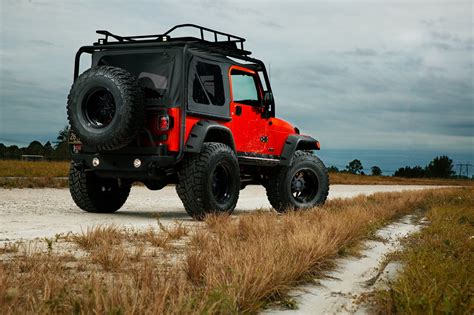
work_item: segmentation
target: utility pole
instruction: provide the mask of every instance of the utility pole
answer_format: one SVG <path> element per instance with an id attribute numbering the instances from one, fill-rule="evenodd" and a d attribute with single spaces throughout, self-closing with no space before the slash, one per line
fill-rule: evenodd
<path id="1" fill-rule="evenodd" d="M 458 163 L 460 164 L 456 164 L 456 166 L 459 166 L 459 172 L 458 176 L 461 177 L 462 175 L 462 169 L 464 165 L 466 169 L 466 176 L 469 177 L 469 167 L 472 166 L 473 166 L 473 164 L 467 163 Z"/>
<path id="2" fill-rule="evenodd" d="M 460 167 L 459 168 L 458 177 L 461 177 L 462 173 L 462 168 L 464 164 L 460 163 L 455 165 Z"/>
<path id="3" fill-rule="evenodd" d="M 469 166 L 474 166 L 472 164 L 468 163 L 465 164 L 466 168 L 466 172 L 468 179 L 469 177 Z"/>

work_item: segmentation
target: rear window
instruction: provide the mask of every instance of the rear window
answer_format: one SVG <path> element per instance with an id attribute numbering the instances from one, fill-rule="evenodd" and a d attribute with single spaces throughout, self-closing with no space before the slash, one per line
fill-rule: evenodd
<path id="1" fill-rule="evenodd" d="M 144 92 L 146 98 L 152 98 L 167 104 L 178 103 L 178 82 L 172 83 L 173 77 L 179 69 L 176 66 L 176 53 L 165 51 L 157 51 L 152 53 L 116 54 L 103 56 L 97 65 L 109 65 L 119 67 L 127 70 L 138 79 L 138 83 Z"/>
<path id="2" fill-rule="evenodd" d="M 206 63 L 200 61 L 196 63 L 196 70 L 193 82 L 193 91 L 192 95 L 194 102 L 207 105 L 211 104 L 221 106 L 225 104 L 225 95 L 221 68 L 217 65 Z"/>

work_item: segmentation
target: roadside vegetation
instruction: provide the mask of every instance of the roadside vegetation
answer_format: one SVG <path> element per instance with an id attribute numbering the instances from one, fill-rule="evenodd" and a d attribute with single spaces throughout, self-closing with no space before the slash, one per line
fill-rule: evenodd
<path id="1" fill-rule="evenodd" d="M 474 195 L 472 190 L 462 190 L 456 198 L 449 198 L 440 203 L 434 201 L 426 215 L 430 225 L 404 241 L 404 250 L 391 256 L 403 264 L 403 270 L 393 282 L 388 283 L 387 287 L 375 293 L 375 297 L 373 302 L 376 313 L 385 314 L 395 313 L 400 314 L 474 314 Z"/>
<path id="2" fill-rule="evenodd" d="M 223 216 L 211 216 L 203 223 L 186 226 L 179 222 L 168 228 L 159 224 L 157 228 L 141 231 L 108 226 L 97 227 L 72 235 L 60 236 L 31 243 L 9 244 L 0 249 L 0 314 L 37 313 L 41 314 L 60 313 L 154 314 L 158 313 L 175 314 L 212 314 L 255 313 L 270 303 L 285 301 L 291 288 L 323 275 L 325 271 L 333 266 L 334 259 L 346 253 L 363 239 L 373 236 L 376 230 L 390 221 L 419 209 L 432 209 L 441 205 L 456 209 L 460 199 L 474 194 L 472 187 L 399 193 L 381 193 L 349 199 L 331 200 L 321 208 L 282 215 L 261 211 L 231 217 Z M 461 264 L 472 263 L 472 256 Z M 461 265 L 459 270 L 466 270 L 468 266 Z M 462 219 L 470 223 L 471 216 Z"/>
<path id="3" fill-rule="evenodd" d="M 69 167 L 69 162 L 61 161 L 48 162 L 44 161 L 33 162 L 29 161 L 9 160 L 0 160 L 0 188 L 63 188 L 68 187 L 68 183 L 67 179 Z"/>
<path id="4" fill-rule="evenodd" d="M 69 162 L 61 161 L 50 162 L 44 161 L 33 162 L 31 161 L 7 160 L 0 160 L 0 177 L 43 177 L 47 178 L 62 177 L 67 177 L 69 169 Z"/>
<path id="5" fill-rule="evenodd" d="M 33 178 L 29 177 L 17 178 L 10 178 L 0 177 L 0 188 L 12 189 L 15 188 L 68 188 L 68 180 L 63 178 L 49 177 L 45 177 Z"/>
<path id="6" fill-rule="evenodd" d="M 458 186 L 474 186 L 474 180 L 451 178 L 411 178 L 388 176 L 371 176 L 347 173 L 335 173 L 329 172 L 330 184 L 362 185 L 435 185 Z"/>
<path id="7" fill-rule="evenodd" d="M 68 187 L 68 183 L 67 179 L 69 167 L 69 161 L 34 162 L 14 160 L 0 160 L 0 188 L 63 188 Z M 381 176 L 369 176 L 344 172 L 329 172 L 330 184 L 352 184 L 375 185 L 389 185 L 393 184 L 408 185 L 441 185 L 464 186 L 474 185 L 474 181 L 465 179 L 445 178 L 412 178 Z"/>
<path id="8" fill-rule="evenodd" d="M 15 145 L 6 146 L 0 142 L 0 188 L 64 188 L 69 186 L 67 181 L 69 166 L 69 152 L 67 138 L 69 127 L 67 126 L 58 132 L 57 140 L 52 143 L 48 142 L 43 145 L 37 141 L 33 141 L 27 146 L 21 148 Z M 383 176 L 383 170 L 378 166 L 370 167 L 371 176 L 366 173 L 361 161 L 357 159 L 351 161 L 341 170 L 334 166 L 328 166 L 331 184 L 352 184 L 375 185 L 391 184 L 410 185 L 441 185 L 464 186 L 474 185 L 474 181 L 460 174 L 468 174 L 468 169 L 459 169 L 459 176 L 455 176 L 453 160 L 446 156 L 440 156 L 434 158 L 427 166 L 401 167 L 391 176 Z M 20 161 L 22 155 L 34 155 L 41 156 L 45 161 L 36 162 Z"/>

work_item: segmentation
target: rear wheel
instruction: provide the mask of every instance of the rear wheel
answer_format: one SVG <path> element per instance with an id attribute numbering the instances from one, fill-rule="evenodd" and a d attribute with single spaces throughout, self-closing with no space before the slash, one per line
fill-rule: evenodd
<path id="1" fill-rule="evenodd" d="M 183 163 L 179 172 L 179 182 L 176 187 L 178 195 L 182 201 L 187 213 L 196 219 L 201 220 L 208 214 L 213 213 L 225 213 L 230 214 L 234 209 L 238 199 L 240 188 L 240 171 L 236 156 L 232 149 L 227 145 L 220 143 L 209 142 L 204 144 L 201 153 L 190 155 L 184 159 Z"/>
<path id="2" fill-rule="evenodd" d="M 77 169 L 73 166 L 71 166 L 69 174 L 69 185 L 71 196 L 78 207 L 87 212 L 102 213 L 112 213 L 121 208 L 126 201 L 130 192 L 131 187 L 130 184 L 119 183 L 121 182 L 117 179 L 110 179 L 98 178 L 91 173 L 87 173 L 81 169 Z"/>
<path id="3" fill-rule="evenodd" d="M 296 151 L 291 166 L 285 167 L 280 167 L 269 179 L 268 183 L 266 184 L 267 196 L 272 206 L 279 212 L 284 212 L 291 210 L 305 209 L 324 204 L 326 200 L 329 190 L 329 180 L 326 168 L 320 159 L 308 152 L 300 151 Z"/>

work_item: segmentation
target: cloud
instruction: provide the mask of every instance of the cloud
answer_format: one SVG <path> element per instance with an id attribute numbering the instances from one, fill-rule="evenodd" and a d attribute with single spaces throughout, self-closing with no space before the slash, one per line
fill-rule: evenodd
<path id="1" fill-rule="evenodd" d="M 30 135 L 32 140 L 39 135 L 53 135 L 66 124 L 65 100 L 71 84 L 74 55 L 79 46 L 96 41 L 95 29 L 106 29 L 118 34 L 140 34 L 159 33 L 178 23 L 194 23 L 247 37 L 246 48 L 265 61 L 271 72 L 272 85 L 277 104 L 277 115 L 294 123 L 304 132 L 315 135 L 331 148 L 419 148 L 465 150 L 466 145 L 473 142 L 474 109 L 472 16 L 470 2 L 441 3 L 386 1 L 291 1 L 242 1 L 133 1 L 60 2 L 45 0 L 37 1 L 3 1 L 0 23 L 0 138 L 9 138 Z"/>
<path id="2" fill-rule="evenodd" d="M 261 24 L 270 28 L 279 29 L 283 28 L 284 27 L 280 24 L 274 21 L 270 20 L 266 21 L 262 21 Z"/>
<path id="3" fill-rule="evenodd" d="M 359 48 L 356 48 L 356 49 L 348 51 L 343 52 L 343 54 L 352 56 L 369 57 L 373 57 L 378 55 L 378 53 L 373 49 L 367 48 L 363 49 Z"/>

